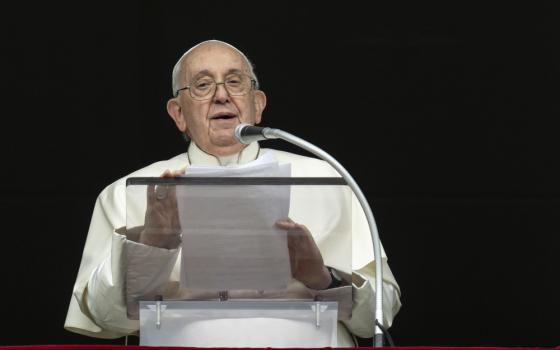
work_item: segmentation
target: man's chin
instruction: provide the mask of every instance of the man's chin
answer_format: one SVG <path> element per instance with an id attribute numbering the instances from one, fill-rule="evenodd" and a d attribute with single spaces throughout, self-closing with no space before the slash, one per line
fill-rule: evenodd
<path id="1" fill-rule="evenodd" d="M 231 134 L 229 137 L 218 137 L 212 139 L 211 146 L 213 151 L 212 153 L 216 155 L 227 155 L 237 153 L 243 149 L 244 145 L 239 143 L 235 139 Z"/>

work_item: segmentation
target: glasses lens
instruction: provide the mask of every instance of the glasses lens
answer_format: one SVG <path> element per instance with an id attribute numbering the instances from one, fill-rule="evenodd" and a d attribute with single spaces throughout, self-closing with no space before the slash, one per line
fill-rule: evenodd
<path id="1" fill-rule="evenodd" d="M 212 94 L 215 87 L 215 83 L 213 79 L 209 77 L 199 78 L 190 88 L 191 94 L 193 98 L 205 98 Z"/>
<path id="2" fill-rule="evenodd" d="M 245 75 L 237 74 L 233 74 L 226 77 L 225 81 L 225 85 L 230 95 L 241 95 L 246 94 L 250 90 L 250 86 L 251 82 L 249 77 Z"/>

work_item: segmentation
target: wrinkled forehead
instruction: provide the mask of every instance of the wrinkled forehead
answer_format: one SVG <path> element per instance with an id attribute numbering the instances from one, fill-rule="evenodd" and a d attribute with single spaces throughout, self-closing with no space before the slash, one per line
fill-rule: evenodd
<path id="1" fill-rule="evenodd" d="M 249 68 L 245 60 L 238 51 L 225 45 L 217 43 L 207 43 L 199 46 L 195 48 L 184 57 L 182 64 L 183 78 L 189 81 L 200 76 L 206 75 L 215 78 L 223 78 L 224 76 L 233 72 L 240 73 L 248 73 Z"/>

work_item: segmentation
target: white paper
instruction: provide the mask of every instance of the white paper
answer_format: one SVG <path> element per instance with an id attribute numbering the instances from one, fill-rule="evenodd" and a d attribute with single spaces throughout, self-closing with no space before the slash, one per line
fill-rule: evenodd
<path id="1" fill-rule="evenodd" d="M 243 165 L 233 166 L 218 166 L 192 165 L 187 168 L 184 176 L 189 177 L 290 177 L 291 173 L 291 168 L 290 164 L 284 164 L 280 165 L 271 152 L 267 152 L 256 160 Z"/>
<path id="2" fill-rule="evenodd" d="M 266 290 L 274 290 L 285 289 L 291 279 L 291 275 L 286 233 L 275 226 L 277 220 L 288 218 L 290 198 L 290 185 L 190 185 L 177 187 L 177 194 L 179 217 L 183 235 L 181 273 L 181 286 L 187 288 L 222 291 L 243 289 Z M 229 167 L 192 166 L 187 169 L 185 176 L 238 177 L 290 177 L 291 168 L 289 164 L 279 165 L 272 155 L 264 155 L 255 161 L 241 166 Z"/>

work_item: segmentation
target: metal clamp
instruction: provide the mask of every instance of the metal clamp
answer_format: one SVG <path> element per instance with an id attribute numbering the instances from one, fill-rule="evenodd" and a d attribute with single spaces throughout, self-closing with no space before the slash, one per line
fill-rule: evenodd
<path id="1" fill-rule="evenodd" d="M 156 321 L 155 323 L 156 329 L 161 329 L 162 312 L 166 310 L 167 306 L 162 304 L 163 299 L 161 295 L 157 295 L 155 299 L 155 305 L 149 305 L 147 306 L 150 310 L 155 312 L 156 314 Z"/>
<path id="2" fill-rule="evenodd" d="M 315 321 L 316 328 L 320 328 L 320 313 L 326 311 L 329 305 L 323 304 L 319 301 L 316 301 L 315 304 L 311 305 L 311 308 L 312 312 L 315 312 Z"/>

